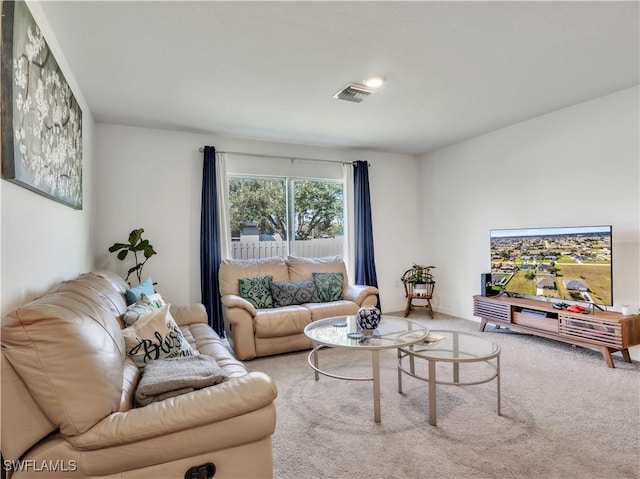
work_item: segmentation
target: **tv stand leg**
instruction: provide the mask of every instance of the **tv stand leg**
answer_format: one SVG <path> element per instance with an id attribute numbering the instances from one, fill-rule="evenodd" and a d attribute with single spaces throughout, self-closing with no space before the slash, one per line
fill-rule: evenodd
<path id="1" fill-rule="evenodd" d="M 614 351 L 610 348 L 606 347 L 601 347 L 600 349 L 604 359 L 607 364 L 608 368 L 615 368 L 613 361 L 612 355 L 610 354 Z"/>
<path id="2" fill-rule="evenodd" d="M 480 332 L 484 332 L 487 323 L 487 319 L 486 318 L 482 318 L 479 330 Z"/>
<path id="3" fill-rule="evenodd" d="M 619 351 L 622 353 L 623 360 L 628 363 L 630 363 L 632 362 L 628 348 L 625 348 Z"/>

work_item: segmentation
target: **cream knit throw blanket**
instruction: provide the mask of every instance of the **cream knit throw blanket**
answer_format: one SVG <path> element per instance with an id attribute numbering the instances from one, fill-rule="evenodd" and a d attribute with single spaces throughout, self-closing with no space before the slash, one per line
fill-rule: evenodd
<path id="1" fill-rule="evenodd" d="M 227 376 L 214 359 L 203 354 L 195 356 L 188 356 L 162 359 L 154 361 L 146 365 L 136 390 L 135 395 L 136 405 L 141 406 L 190 392 L 194 390 L 214 385 L 226 380 Z"/>

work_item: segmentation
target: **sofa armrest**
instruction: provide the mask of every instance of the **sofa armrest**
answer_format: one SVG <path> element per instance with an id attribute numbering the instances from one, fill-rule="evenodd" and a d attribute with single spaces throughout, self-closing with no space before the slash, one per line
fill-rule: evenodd
<path id="1" fill-rule="evenodd" d="M 171 315 L 179 326 L 186 326 L 191 324 L 202 323 L 207 324 L 208 320 L 207 313 L 204 305 L 197 303 L 180 306 L 171 305 L 170 310 Z"/>
<path id="2" fill-rule="evenodd" d="M 240 360 L 246 360 L 256 358 L 255 339 L 254 335 L 255 331 L 254 320 L 257 314 L 256 308 L 248 301 L 238 295 L 230 294 L 221 296 L 223 317 L 225 328 L 225 334 L 235 353 L 236 357 Z"/>
<path id="3" fill-rule="evenodd" d="M 228 308 L 232 308 L 237 307 L 244 309 L 250 313 L 252 317 L 256 316 L 257 312 L 256 308 L 247 300 L 237 295 L 229 294 L 231 295 L 224 295 L 221 297 L 221 301 L 224 306 Z"/>
<path id="4" fill-rule="evenodd" d="M 345 299 L 352 301 L 361 306 L 367 297 L 378 294 L 378 289 L 372 286 L 360 285 L 348 285 L 347 289 L 345 293 Z"/>
<path id="5" fill-rule="evenodd" d="M 84 433 L 76 436 L 69 436 L 65 439 L 76 449 L 88 451 L 112 447 L 144 441 L 218 422 L 260 409 L 272 403 L 277 396 L 277 387 L 269 376 L 260 372 L 250 372 L 242 377 L 231 379 L 219 384 L 124 412 L 117 412 L 108 416 Z"/>

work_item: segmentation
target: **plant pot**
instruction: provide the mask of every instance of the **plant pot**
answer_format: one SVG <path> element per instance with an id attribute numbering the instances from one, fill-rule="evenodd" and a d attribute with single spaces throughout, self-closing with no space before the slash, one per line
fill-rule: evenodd
<path id="1" fill-rule="evenodd" d="M 427 284 L 425 283 L 415 283 L 413 287 L 413 294 L 419 296 L 426 296 L 427 294 Z"/>

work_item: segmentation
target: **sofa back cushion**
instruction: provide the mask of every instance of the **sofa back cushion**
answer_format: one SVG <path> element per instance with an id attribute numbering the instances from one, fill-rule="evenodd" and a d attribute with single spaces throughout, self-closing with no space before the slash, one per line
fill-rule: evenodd
<path id="1" fill-rule="evenodd" d="M 287 259 L 290 281 L 297 282 L 305 280 L 313 279 L 313 273 L 339 272 L 343 274 L 343 294 L 345 293 L 348 286 L 347 270 L 344 262 L 341 257 L 337 256 L 313 258 L 306 258 L 290 256 Z"/>
<path id="2" fill-rule="evenodd" d="M 284 257 L 272 257 L 272 258 L 241 260 L 222 260 L 219 270 L 219 287 L 221 296 L 232 294 L 239 295 L 239 285 L 238 280 L 246 278 L 272 276 L 272 281 L 285 282 L 289 281 L 289 272 L 286 261 Z"/>
<path id="3" fill-rule="evenodd" d="M 108 281 L 109 284 L 114 291 L 121 300 L 120 303 L 120 307 L 126 307 L 125 292 L 131 287 L 124 279 L 117 274 L 113 272 L 104 270 L 100 270 L 93 273 L 92 274 L 100 277 Z"/>
<path id="4" fill-rule="evenodd" d="M 131 286 L 120 276 L 113 272 L 107 271 L 97 271 L 83 276 L 89 277 L 96 276 L 104 280 L 108 283 L 109 287 L 106 291 L 108 294 L 109 300 L 113 307 L 120 315 L 125 313 L 127 307 L 125 295 L 126 290 Z"/>
<path id="5" fill-rule="evenodd" d="M 52 424 L 59 427 L 62 434 L 73 435 L 84 432 L 105 417 L 120 408 L 123 380 L 123 365 L 126 354 L 118 317 L 126 308 L 123 295 L 114 289 L 108 280 L 94 274 L 85 274 L 74 280 L 62 283 L 44 296 L 21 307 L 5 316 L 2 322 L 2 346 L 5 357 L 28 389 L 37 404 Z"/>

